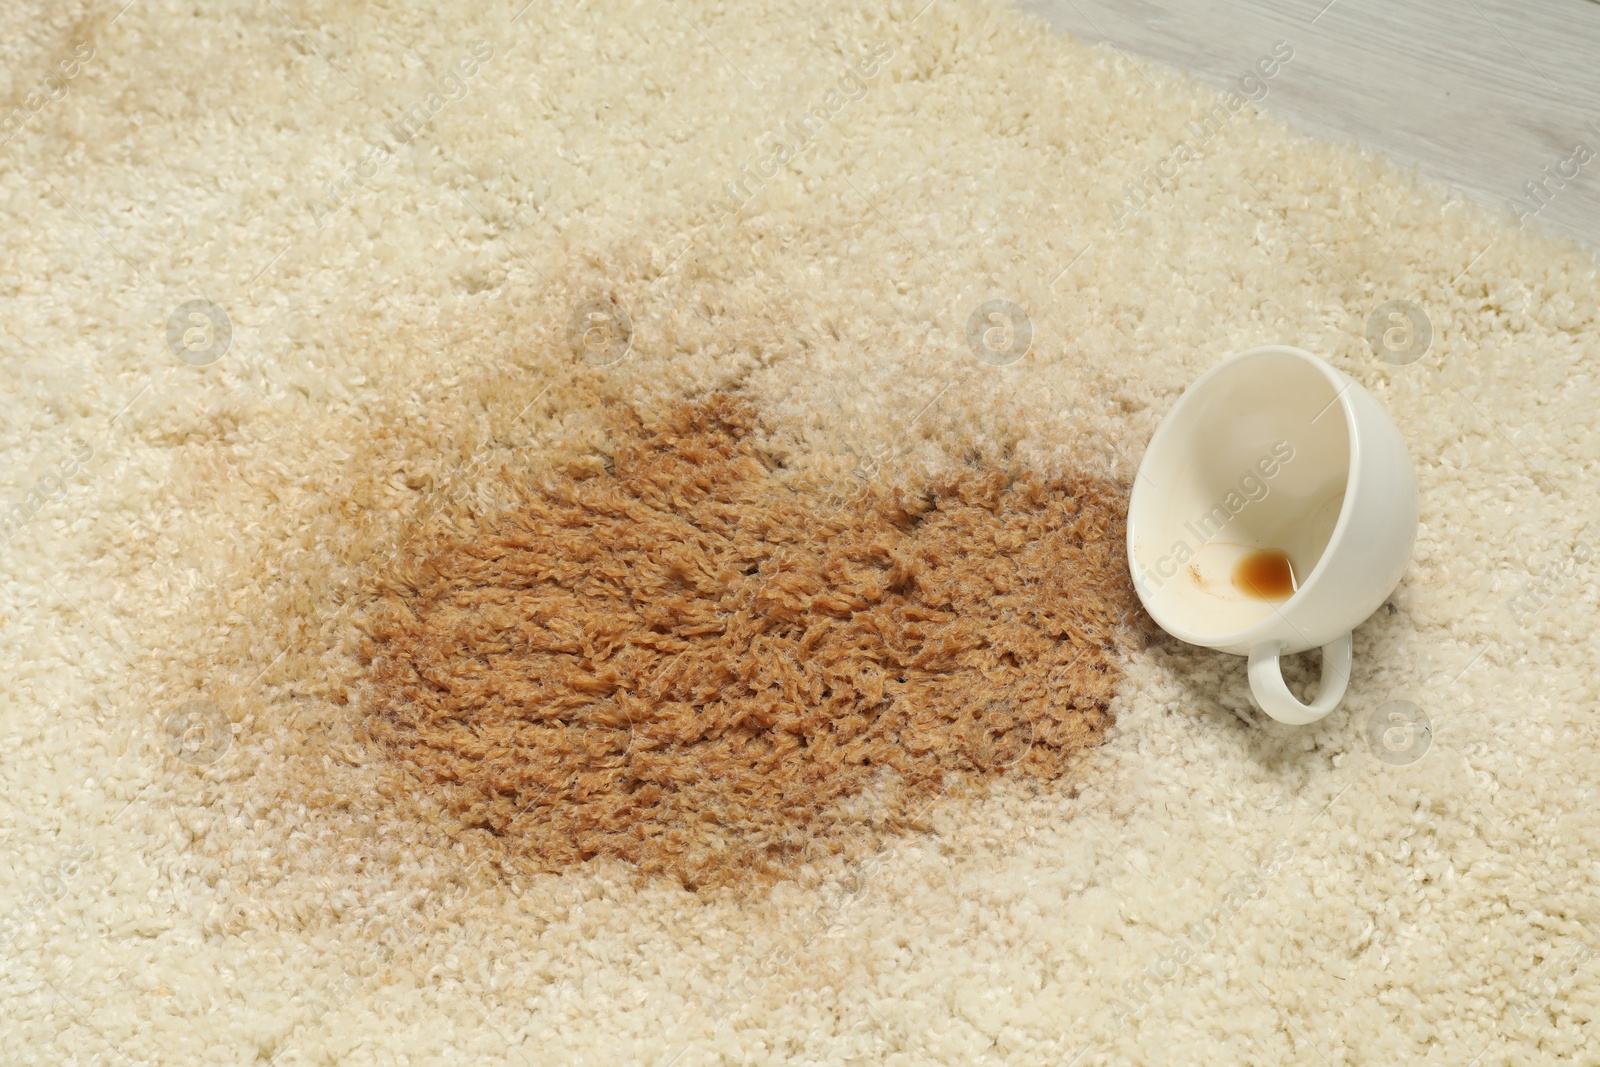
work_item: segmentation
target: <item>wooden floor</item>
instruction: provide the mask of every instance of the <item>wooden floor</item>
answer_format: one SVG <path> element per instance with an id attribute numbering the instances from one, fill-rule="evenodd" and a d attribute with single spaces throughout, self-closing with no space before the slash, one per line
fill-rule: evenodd
<path id="1" fill-rule="evenodd" d="M 1088 42 L 1107 42 L 1135 64 L 1156 60 L 1219 86 L 1233 83 L 1278 41 L 1288 41 L 1295 58 L 1272 81 L 1265 105 L 1307 132 L 1363 144 L 1514 214 L 1507 202 L 1515 198 L 1526 204 L 1525 223 L 1572 235 L 1600 252 L 1600 4 L 1589 0 L 1388 0 L 1289 0 L 1271 5 L 1240 0 L 1021 0 L 1024 7 Z M 1524 189 L 1529 181 L 1544 181 L 1543 204 Z M 1594 155 L 1586 164 L 1574 148 L 1582 141 Z"/>

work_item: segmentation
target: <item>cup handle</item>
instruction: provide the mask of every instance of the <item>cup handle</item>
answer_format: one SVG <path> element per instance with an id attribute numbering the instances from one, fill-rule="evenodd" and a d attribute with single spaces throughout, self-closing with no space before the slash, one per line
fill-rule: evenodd
<path id="1" fill-rule="evenodd" d="M 1277 721 L 1292 725 L 1305 725 L 1321 719 L 1337 707 L 1346 692 L 1352 665 L 1352 635 L 1347 633 L 1322 646 L 1321 680 L 1316 700 L 1307 706 L 1291 693 L 1282 677 L 1280 658 L 1282 642 L 1271 642 L 1260 645 L 1251 650 L 1248 661 L 1248 675 L 1253 698 L 1260 709 Z"/>

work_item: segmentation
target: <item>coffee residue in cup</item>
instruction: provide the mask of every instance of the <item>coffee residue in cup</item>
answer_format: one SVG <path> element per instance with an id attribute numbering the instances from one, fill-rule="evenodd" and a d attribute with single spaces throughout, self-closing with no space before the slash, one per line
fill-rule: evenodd
<path id="1" fill-rule="evenodd" d="M 1232 582 L 1239 590 L 1256 599 L 1277 601 L 1289 598 L 1298 589 L 1298 580 L 1292 560 L 1287 553 L 1275 548 L 1253 550 L 1238 561 L 1232 571 Z"/>

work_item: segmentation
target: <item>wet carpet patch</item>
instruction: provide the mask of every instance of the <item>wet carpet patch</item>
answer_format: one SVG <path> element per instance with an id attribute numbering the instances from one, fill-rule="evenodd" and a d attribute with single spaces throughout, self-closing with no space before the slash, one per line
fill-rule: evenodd
<path id="1" fill-rule="evenodd" d="M 369 737 L 434 796 L 459 833 L 485 832 L 549 871 L 607 855 L 695 887 L 780 877 L 808 859 L 839 850 L 852 834 L 903 828 L 951 785 L 1005 774 L 1060 779 L 1074 753 L 1103 738 L 1135 603 L 1124 560 L 1125 488 L 1083 474 L 1050 478 L 970 470 L 920 486 L 867 486 L 843 499 L 789 486 L 773 474 L 779 462 L 763 448 L 760 415 L 743 399 L 715 394 L 645 421 L 621 415 L 611 454 L 518 487 L 516 504 L 488 516 L 447 523 L 381 578 L 363 619 L 361 718 Z"/>

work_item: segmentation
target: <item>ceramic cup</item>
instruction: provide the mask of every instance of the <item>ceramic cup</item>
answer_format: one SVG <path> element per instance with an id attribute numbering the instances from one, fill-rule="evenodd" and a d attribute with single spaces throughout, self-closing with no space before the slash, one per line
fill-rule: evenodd
<path id="1" fill-rule="evenodd" d="M 1415 470 L 1402 437 L 1383 407 L 1357 383 L 1313 354 L 1293 347 L 1268 345 L 1231 356 L 1194 381 L 1164 418 L 1147 448 L 1132 490 L 1127 528 L 1129 561 L 1138 595 L 1157 625 L 1182 641 L 1249 657 L 1248 673 L 1253 700 L 1263 712 L 1286 724 L 1318 721 L 1339 705 L 1349 680 L 1353 629 L 1381 606 L 1397 585 L 1412 552 L 1419 519 Z M 1315 701 L 1305 705 L 1290 692 L 1281 675 L 1280 656 L 1322 649 L 1321 685 Z M 1269 600 L 1250 575 L 1253 566 L 1286 556 L 1293 570 L 1292 591 Z"/>

